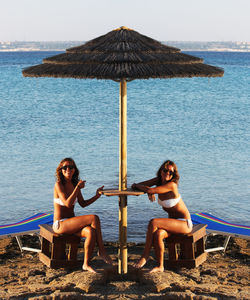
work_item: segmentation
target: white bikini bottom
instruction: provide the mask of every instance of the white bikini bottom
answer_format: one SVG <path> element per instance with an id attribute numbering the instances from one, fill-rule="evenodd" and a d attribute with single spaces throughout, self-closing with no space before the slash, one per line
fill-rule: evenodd
<path id="1" fill-rule="evenodd" d="M 193 224 L 191 219 L 187 219 L 179 218 L 176 220 L 186 221 L 187 223 L 188 228 L 192 229 L 193 228 Z"/>
<path id="2" fill-rule="evenodd" d="M 69 218 L 62 218 L 64 219 L 54 221 L 54 222 L 52 227 L 54 231 L 59 229 L 60 225 L 60 221 L 61 222 L 68 219 Z"/>

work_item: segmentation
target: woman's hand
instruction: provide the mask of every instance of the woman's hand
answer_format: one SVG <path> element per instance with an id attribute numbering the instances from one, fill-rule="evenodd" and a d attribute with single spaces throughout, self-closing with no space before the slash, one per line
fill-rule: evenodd
<path id="1" fill-rule="evenodd" d="M 133 183 L 131 187 L 132 189 L 136 189 L 136 185 L 138 184 L 134 183 Z"/>
<path id="2" fill-rule="evenodd" d="M 148 194 L 148 199 L 152 202 L 154 202 L 156 200 L 155 195 L 156 194 Z"/>
<path id="3" fill-rule="evenodd" d="M 78 184 L 76 185 L 81 189 L 85 187 L 85 182 L 87 181 L 79 180 Z"/>
<path id="4" fill-rule="evenodd" d="M 96 190 L 96 196 L 99 198 L 101 195 L 101 191 L 103 191 L 104 186 L 100 187 Z"/>

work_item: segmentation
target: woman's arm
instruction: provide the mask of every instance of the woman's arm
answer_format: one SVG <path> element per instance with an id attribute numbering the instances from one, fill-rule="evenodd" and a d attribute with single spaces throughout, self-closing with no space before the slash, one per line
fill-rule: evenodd
<path id="1" fill-rule="evenodd" d="M 171 182 L 152 188 L 146 185 L 139 183 L 140 184 L 135 184 L 135 188 L 136 188 L 149 194 L 163 194 L 168 192 L 171 191 L 175 192 L 177 187 L 176 183 L 172 182 Z"/>
<path id="2" fill-rule="evenodd" d="M 91 204 L 96 201 L 96 200 L 100 198 L 101 194 L 100 192 L 103 190 L 104 186 L 101 187 L 96 190 L 96 195 L 91 198 L 87 200 L 84 200 L 84 199 L 80 191 L 79 192 L 78 199 L 78 203 L 79 203 L 81 207 L 85 207 Z"/>
<path id="3" fill-rule="evenodd" d="M 75 200 L 79 193 L 81 188 L 84 188 L 85 184 L 85 181 L 80 180 L 77 184 L 73 191 L 69 197 L 66 196 L 65 188 L 64 187 L 62 183 L 56 182 L 55 187 L 55 191 L 54 196 L 58 197 L 61 199 L 65 206 L 69 208 L 72 207 Z"/>
<path id="4" fill-rule="evenodd" d="M 158 178 L 156 177 L 151 179 L 138 183 L 134 183 L 132 186 L 133 189 L 140 189 L 139 186 L 140 185 L 141 185 L 145 186 L 150 187 L 157 184 L 158 182 Z"/>

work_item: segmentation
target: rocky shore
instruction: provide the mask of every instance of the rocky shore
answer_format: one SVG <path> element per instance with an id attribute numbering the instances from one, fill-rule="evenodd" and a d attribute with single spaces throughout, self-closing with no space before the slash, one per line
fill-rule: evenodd
<path id="1" fill-rule="evenodd" d="M 209 253 L 206 262 L 194 269 L 169 269 L 165 266 L 166 270 L 162 273 L 149 274 L 147 270 L 155 266 L 154 253 L 143 269 L 138 271 L 132 268 L 131 264 L 137 260 L 143 249 L 143 244 L 129 244 L 129 269 L 128 274 L 122 276 L 117 273 L 117 243 L 106 243 L 107 249 L 114 261 L 114 267 L 109 267 L 95 254 L 91 265 L 100 272 L 96 274 L 82 271 L 80 265 L 73 269 L 60 269 L 54 270 L 47 267 L 40 262 L 36 253 L 25 252 L 22 256 L 15 239 L 0 240 L 0 299 L 38 299 L 42 300 L 59 299 L 151 299 L 192 299 L 196 300 L 215 299 L 250 299 L 249 274 L 250 242 L 242 239 L 231 239 L 225 255 L 220 252 Z M 31 237 L 24 237 L 33 245 L 38 241 Z"/>

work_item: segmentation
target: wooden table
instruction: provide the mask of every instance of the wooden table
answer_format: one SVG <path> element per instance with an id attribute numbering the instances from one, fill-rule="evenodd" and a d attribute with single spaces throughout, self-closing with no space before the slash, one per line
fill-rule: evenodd
<path id="1" fill-rule="evenodd" d="M 115 189 L 106 189 L 101 192 L 103 195 L 110 196 L 119 196 L 123 195 L 127 196 L 129 195 L 133 196 L 137 196 L 145 194 L 143 191 L 134 190 L 130 189 L 124 190 L 126 191 L 122 191 Z"/>
<path id="2" fill-rule="evenodd" d="M 101 192 L 103 195 L 110 196 L 118 196 L 119 198 L 119 240 L 118 261 L 118 270 L 119 274 L 126 274 L 127 272 L 127 196 L 137 196 L 142 195 L 145 193 L 144 192 L 136 190 L 128 189 L 124 190 L 112 189 L 108 189 Z"/>

